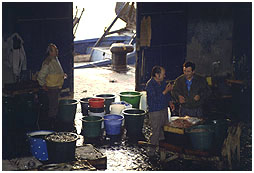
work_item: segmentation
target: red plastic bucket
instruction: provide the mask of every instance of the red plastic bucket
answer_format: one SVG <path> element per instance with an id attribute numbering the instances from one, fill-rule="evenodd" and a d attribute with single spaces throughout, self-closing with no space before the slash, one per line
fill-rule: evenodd
<path id="1" fill-rule="evenodd" d="M 104 107 L 104 103 L 105 99 L 103 98 L 92 98 L 88 100 L 89 103 L 89 107 L 94 108 L 103 108 Z"/>

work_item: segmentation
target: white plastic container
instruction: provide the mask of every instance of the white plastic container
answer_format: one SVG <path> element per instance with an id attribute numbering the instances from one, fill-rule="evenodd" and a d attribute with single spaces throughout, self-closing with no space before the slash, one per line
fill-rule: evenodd
<path id="1" fill-rule="evenodd" d="M 122 114 L 122 110 L 126 108 L 125 105 L 121 104 L 114 104 L 110 105 L 110 109 L 109 107 L 110 111 L 110 114 L 117 114 L 121 115 Z"/>
<path id="2" fill-rule="evenodd" d="M 140 101 L 140 109 L 143 110 L 147 111 L 147 95 L 146 91 L 143 91 L 139 93 L 143 93 L 142 94 Z"/>

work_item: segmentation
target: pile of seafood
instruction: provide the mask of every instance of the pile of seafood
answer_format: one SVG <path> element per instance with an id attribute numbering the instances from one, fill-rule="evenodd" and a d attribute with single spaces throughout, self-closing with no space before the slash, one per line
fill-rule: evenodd
<path id="1" fill-rule="evenodd" d="M 171 120 L 169 124 L 171 127 L 182 128 L 188 128 L 196 124 L 201 121 L 202 121 L 202 119 L 195 117 L 186 116 L 182 117 L 171 117 Z"/>

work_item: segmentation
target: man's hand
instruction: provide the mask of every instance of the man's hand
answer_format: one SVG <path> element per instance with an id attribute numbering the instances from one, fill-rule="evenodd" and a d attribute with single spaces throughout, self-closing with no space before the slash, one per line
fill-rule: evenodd
<path id="1" fill-rule="evenodd" d="M 185 98 L 183 96 L 179 95 L 178 97 L 179 101 L 181 104 L 184 103 L 185 103 Z"/>
<path id="2" fill-rule="evenodd" d="M 175 106 L 171 100 L 169 103 L 169 104 L 172 111 L 176 110 L 175 109 Z"/>
<path id="3" fill-rule="evenodd" d="M 42 88 L 43 90 L 48 91 L 48 89 L 46 85 L 43 85 Z"/>
<path id="4" fill-rule="evenodd" d="M 163 92 L 164 96 L 165 95 L 173 89 L 173 85 L 169 83 L 168 83 L 164 91 Z"/>
<path id="5" fill-rule="evenodd" d="M 67 79 L 68 77 L 68 76 L 65 72 L 64 74 L 64 79 Z"/>
<path id="6" fill-rule="evenodd" d="M 199 101 L 200 100 L 200 96 L 199 95 L 195 95 L 194 98 L 195 101 Z"/>

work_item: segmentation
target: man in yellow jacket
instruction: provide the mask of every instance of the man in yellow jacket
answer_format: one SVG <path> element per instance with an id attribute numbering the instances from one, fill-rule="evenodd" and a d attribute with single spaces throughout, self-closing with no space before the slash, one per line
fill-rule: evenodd
<path id="1" fill-rule="evenodd" d="M 58 59 L 58 49 L 57 49 L 56 45 L 51 43 L 48 47 L 46 53 L 46 59 L 43 61 L 41 69 L 38 74 L 37 80 L 42 88 L 46 93 L 48 98 L 48 114 L 49 124 L 53 129 L 55 124 L 56 118 L 58 112 L 59 94 L 63 84 L 66 76 Z"/>

